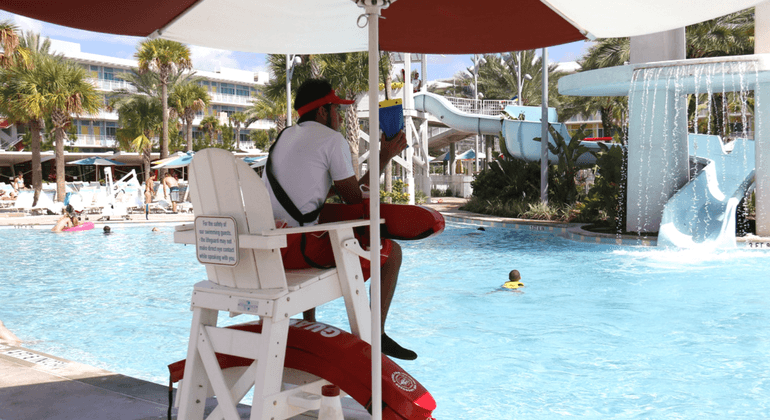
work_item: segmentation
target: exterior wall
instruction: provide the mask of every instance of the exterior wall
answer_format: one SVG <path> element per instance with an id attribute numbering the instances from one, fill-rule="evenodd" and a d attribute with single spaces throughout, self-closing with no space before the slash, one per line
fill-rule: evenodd
<path id="1" fill-rule="evenodd" d="M 431 181 L 431 189 L 435 189 L 445 191 L 448 189 L 452 191 L 454 196 L 458 196 L 464 198 L 469 198 L 473 192 L 471 184 L 474 178 L 473 176 L 463 175 L 431 175 L 430 179 Z"/>

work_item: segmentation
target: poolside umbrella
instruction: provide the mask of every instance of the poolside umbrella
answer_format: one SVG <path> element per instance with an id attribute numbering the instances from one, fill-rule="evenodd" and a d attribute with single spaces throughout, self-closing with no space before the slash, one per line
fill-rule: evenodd
<path id="1" fill-rule="evenodd" d="M 493 0 L 482 2 L 454 0 L 398 0 L 382 11 L 378 40 L 381 51 L 452 54 L 515 51 L 556 45 L 583 39 L 622 37 L 661 32 L 718 17 L 754 6 L 764 0 L 679 0 L 652 0 L 619 2 L 615 0 Z M 359 17 L 365 12 L 351 0 L 296 0 L 288 3 L 284 0 L 163 0 L 90 0 L 58 1 L 0 0 L 0 9 L 53 23 L 92 31 L 144 37 L 154 35 L 200 46 L 249 52 L 304 54 L 361 51 L 367 51 L 367 29 L 359 27 Z M 373 0 L 358 0 L 363 3 Z"/>
<path id="2" fill-rule="evenodd" d="M 98 181 L 99 176 L 98 169 L 99 166 L 112 166 L 125 165 L 123 163 L 106 158 L 100 157 L 90 157 L 70 162 L 67 164 L 76 165 L 92 165 L 96 166 L 96 177 L 95 181 Z"/>
<path id="3" fill-rule="evenodd" d="M 191 162 L 195 152 L 187 152 L 161 160 L 153 162 L 154 166 L 152 166 L 152 169 L 165 168 L 182 168 L 188 166 Z"/>
<path id="4" fill-rule="evenodd" d="M 178 151 L 174 153 L 163 159 L 159 159 L 151 162 L 152 165 L 155 165 L 151 168 L 155 169 L 160 167 L 162 166 L 158 166 L 169 162 L 174 160 L 181 156 L 185 155 L 185 152 Z"/>
<path id="5" fill-rule="evenodd" d="M 0 0 L 0 9 L 45 21 L 92 31 L 138 36 L 156 36 L 205 47 L 261 53 L 312 54 L 369 51 L 369 110 L 378 109 L 379 76 L 377 59 L 379 50 L 437 54 L 486 53 L 532 49 L 584 39 L 641 35 L 675 29 L 754 6 L 765 0 L 699 0 L 696 8 L 693 1 L 659 0 L 620 2 L 613 0 L 491 0 L 484 2 L 453 0 L 296 0 L 289 2 L 282 0 L 164 0 L 77 0 L 66 2 L 38 2 L 26 0 Z M 379 298 L 380 294 L 379 274 L 380 262 L 377 247 L 371 247 L 372 354 L 372 407 L 381 407 Z M 370 171 L 371 199 L 371 243 L 379 242 L 379 171 Z M 370 167 L 379 167 L 379 115 L 373 111 L 370 116 Z M 373 410 L 374 420 L 381 418 L 381 410 Z"/>
<path id="6" fill-rule="evenodd" d="M 247 157 L 243 158 L 244 161 L 250 165 L 250 167 L 254 168 L 261 167 L 265 165 L 267 160 L 267 156 L 260 156 L 258 157 Z"/>

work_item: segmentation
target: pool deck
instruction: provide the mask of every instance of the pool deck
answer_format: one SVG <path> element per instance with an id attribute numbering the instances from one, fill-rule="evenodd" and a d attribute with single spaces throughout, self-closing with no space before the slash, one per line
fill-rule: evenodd
<path id="1" fill-rule="evenodd" d="M 9 335 L 0 328 L 0 420 L 38 420 L 43 419 L 62 420 L 101 419 L 136 420 L 167 418 L 168 406 L 168 387 L 67 360 L 26 348 L 23 342 L 9 340 Z M 448 197 L 427 205 L 441 212 L 447 221 L 472 224 L 476 226 L 495 226 L 527 230 L 560 235 L 576 241 L 618 244 L 654 245 L 654 238 L 624 237 L 597 234 L 584 231 L 576 224 L 503 218 L 472 213 L 458 210 L 467 200 Z M 94 221 L 98 230 L 104 225 L 173 223 L 190 222 L 194 219 L 192 214 L 151 214 L 148 221 L 143 215 L 137 214 L 129 221 Z M 53 225 L 60 216 L 27 216 L 2 213 L 0 217 L 0 227 L 41 228 Z M 343 398 L 343 405 L 346 419 L 370 419 L 368 413 L 350 398 Z M 293 418 L 297 420 L 311 420 L 317 418 L 313 411 Z M 248 419 L 249 406 L 240 406 L 241 418 Z M 770 243 L 770 238 L 755 238 L 743 242 Z M 213 408 L 213 401 L 209 401 L 206 407 Z M 176 409 L 171 416 L 176 419 Z"/>

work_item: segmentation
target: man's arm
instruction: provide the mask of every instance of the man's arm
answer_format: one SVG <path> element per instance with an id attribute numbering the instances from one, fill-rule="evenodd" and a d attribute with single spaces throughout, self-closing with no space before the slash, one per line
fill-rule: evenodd
<path id="1" fill-rule="evenodd" d="M 362 202 L 362 194 L 360 188 L 361 185 L 369 185 L 369 171 L 361 179 L 356 180 L 354 176 L 338 181 L 334 181 L 334 187 L 343 200 L 349 204 L 357 204 Z M 396 137 L 389 141 L 385 140 L 384 134 L 381 139 L 380 161 L 379 174 L 383 173 L 386 166 L 392 159 L 407 147 L 405 134 L 402 130 Z"/>

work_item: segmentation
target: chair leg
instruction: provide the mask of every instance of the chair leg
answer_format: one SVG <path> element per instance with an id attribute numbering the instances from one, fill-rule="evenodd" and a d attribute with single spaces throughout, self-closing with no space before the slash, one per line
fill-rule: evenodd
<path id="1" fill-rule="evenodd" d="M 277 322 L 273 322 L 272 318 L 262 317 L 262 327 L 263 343 L 258 350 L 257 359 L 257 369 L 255 377 L 253 399 L 250 420 L 269 420 L 272 416 L 268 414 L 275 409 L 271 396 L 280 392 L 281 388 L 289 327 L 289 319 L 285 318 Z"/>
<path id="2" fill-rule="evenodd" d="M 209 380 L 198 349 L 198 337 L 205 326 L 216 326 L 218 311 L 201 308 L 194 308 L 191 330 L 184 375 L 185 380 L 181 390 L 181 396 L 178 415 L 179 420 L 203 419 L 204 411 L 209 388 Z"/>

